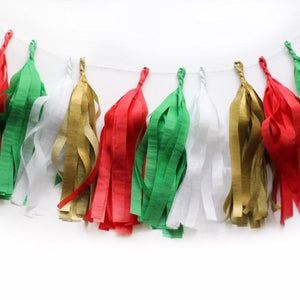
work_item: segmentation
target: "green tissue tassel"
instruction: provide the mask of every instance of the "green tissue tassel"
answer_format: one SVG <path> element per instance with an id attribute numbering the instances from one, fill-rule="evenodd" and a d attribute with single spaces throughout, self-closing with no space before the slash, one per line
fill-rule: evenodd
<path id="1" fill-rule="evenodd" d="M 140 222 L 148 223 L 154 229 L 162 229 L 163 235 L 173 238 L 177 238 L 182 237 L 183 231 L 183 226 L 176 230 L 167 228 L 166 224 L 166 220 L 170 211 L 177 190 L 185 174 L 187 163 L 185 146 L 188 134 L 190 121 L 183 93 L 183 80 L 185 76 L 185 69 L 180 68 L 177 74 L 179 83 L 178 88 L 164 100 L 161 104 L 152 114 L 145 134 L 140 144 L 137 149 L 135 158 L 132 181 L 131 209 L 131 213 L 137 215 Z M 143 168 L 145 162 L 145 171 L 143 177 Z"/>
<path id="2" fill-rule="evenodd" d="M 0 199 L 10 199 L 11 195 L 12 195 L 18 171 L 20 160 L 20 150 L 25 137 L 29 117 L 32 106 L 34 102 L 38 97 L 46 95 L 46 91 L 34 64 L 34 56 L 37 46 L 36 41 L 33 40 L 30 44 L 29 48 L 30 52 L 29 58 L 21 70 L 12 76 L 9 89 L 5 93 L 7 94 L 6 105 L 6 110 L 0 117 L 0 133 L 2 136 L 2 143 L 0 155 Z"/>

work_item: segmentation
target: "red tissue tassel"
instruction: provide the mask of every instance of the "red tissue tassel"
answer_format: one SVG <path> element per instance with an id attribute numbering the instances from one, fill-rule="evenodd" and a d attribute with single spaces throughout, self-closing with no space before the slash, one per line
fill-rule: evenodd
<path id="1" fill-rule="evenodd" d="M 267 80 L 263 102 L 265 115 L 266 119 L 263 121 L 261 131 L 265 147 L 275 166 L 274 185 L 274 190 L 277 191 L 278 184 L 280 185 L 281 207 L 281 224 L 284 225 L 286 219 L 293 216 L 293 200 L 295 203 L 300 213 L 300 178 L 299 174 L 300 166 L 300 99 L 291 91 L 272 77 L 267 68 L 266 60 L 261 56 L 259 62 L 267 78 Z M 275 191 L 274 196 L 274 202 L 277 203 L 277 194 Z"/>
<path id="2" fill-rule="evenodd" d="M 5 92 L 8 88 L 8 80 L 7 67 L 5 51 L 7 47 L 9 42 L 13 35 L 13 30 L 9 30 L 5 35 L 3 44 L 0 50 L 0 113 L 4 112 L 5 108 L 5 105 L 6 95 L 2 93 Z"/>
<path id="3" fill-rule="evenodd" d="M 137 142 L 141 140 L 146 129 L 146 119 L 148 111 L 141 87 L 145 80 L 149 72 L 149 68 L 144 68 L 141 73 L 140 80 L 136 88 L 127 93 L 114 105 L 110 109 L 105 116 L 105 124 L 102 130 L 100 139 L 99 154 L 96 165 L 94 169 L 84 183 L 75 191 L 70 195 L 61 201 L 58 207 L 62 207 L 72 200 L 87 188 L 98 174 L 97 182 L 92 202 L 90 208 L 84 218 L 90 222 L 99 222 L 99 228 L 105 230 L 114 229 L 121 234 L 131 234 L 133 226 L 139 223 L 136 216 L 130 213 L 132 172 Z"/>

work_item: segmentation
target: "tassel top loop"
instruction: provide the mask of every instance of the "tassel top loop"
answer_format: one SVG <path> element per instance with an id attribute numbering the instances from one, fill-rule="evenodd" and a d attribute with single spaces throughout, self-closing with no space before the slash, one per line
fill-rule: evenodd
<path id="1" fill-rule="evenodd" d="M 141 88 L 141 87 L 143 84 L 148 75 L 150 70 L 146 67 L 144 67 L 141 72 L 140 77 L 140 79 L 138 83 L 137 88 Z"/>
<path id="2" fill-rule="evenodd" d="M 85 62 L 85 58 L 83 57 L 81 58 L 80 59 L 80 74 L 81 76 L 85 75 L 85 66 L 86 66 Z"/>
<path id="3" fill-rule="evenodd" d="M 291 43 L 287 41 L 284 42 L 286 43 L 284 43 L 290 54 L 293 58 L 293 59 L 298 60 L 300 61 L 300 57 L 296 55 L 296 54 L 292 48 Z"/>
<path id="4" fill-rule="evenodd" d="M 4 39 L 4 41 L 2 46 L 0 50 L 0 53 L 3 53 L 6 49 L 8 45 L 9 42 L 13 36 L 13 32 L 14 31 L 10 30 L 5 34 Z"/>
<path id="5" fill-rule="evenodd" d="M 244 68 L 242 62 L 238 61 L 234 63 L 234 68 L 237 70 L 240 77 L 240 80 L 243 85 L 246 82 L 244 72 Z"/>
<path id="6" fill-rule="evenodd" d="M 30 57 L 28 57 L 32 60 L 34 60 L 34 56 L 37 48 L 37 42 L 34 40 L 32 40 L 29 46 L 30 53 Z"/>
<path id="7" fill-rule="evenodd" d="M 205 86 L 206 84 L 206 73 L 204 68 L 202 67 L 200 67 L 199 70 L 199 74 L 200 82 L 204 84 Z"/>
<path id="8" fill-rule="evenodd" d="M 259 59 L 259 63 L 266 76 L 269 78 L 271 78 L 271 75 L 267 67 L 267 63 L 264 57 L 261 56 Z"/>
<path id="9" fill-rule="evenodd" d="M 177 74 L 179 85 L 182 89 L 184 79 L 186 74 L 186 72 L 185 68 L 179 68 L 178 72 L 177 73 Z"/>

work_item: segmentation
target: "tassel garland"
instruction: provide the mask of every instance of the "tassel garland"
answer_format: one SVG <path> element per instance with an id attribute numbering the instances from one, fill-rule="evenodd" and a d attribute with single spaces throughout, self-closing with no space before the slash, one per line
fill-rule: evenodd
<path id="1" fill-rule="evenodd" d="M 35 65 L 36 40 L 32 40 L 29 46 L 29 57 L 21 70 L 14 74 L 8 85 L 8 71 L 5 51 L 14 33 L 10 30 L 5 34 L 0 53 L 0 197 L 25 208 L 26 216 L 45 215 L 56 203 L 60 219 L 67 221 L 84 221 L 98 223 L 99 229 L 107 231 L 113 228 L 118 234 L 131 235 L 136 224 L 144 223 L 161 230 L 164 236 L 172 238 L 181 238 L 185 227 L 200 230 L 223 221 L 239 226 L 261 227 L 268 215 L 270 206 L 274 212 L 280 209 L 280 222 L 283 226 L 286 220 L 293 216 L 294 203 L 300 213 L 300 98 L 270 75 L 265 58 L 259 57 L 259 64 L 267 78 L 263 101 L 245 78 L 243 64 L 239 61 L 234 63 L 240 82 L 240 86 L 230 106 L 229 119 L 229 140 L 218 109 L 210 98 L 206 86 L 206 75 L 204 69 L 200 67 L 198 90 L 186 106 L 183 88 L 186 71 L 182 67 L 177 72 L 178 86 L 149 116 L 147 125 L 148 110 L 142 88 L 150 69 L 143 67 L 137 86 L 126 93 L 106 112 L 99 142 L 96 127 L 96 122 L 101 113 L 98 97 L 88 82 L 85 73 L 85 58 L 79 60 L 80 77 L 75 87 L 72 81 L 73 72 L 71 59 L 67 63 L 65 75 L 48 96 Z M 285 45 L 294 63 L 294 78 L 297 91 L 300 96 L 300 58 L 293 49 L 290 42 L 286 41 Z"/>

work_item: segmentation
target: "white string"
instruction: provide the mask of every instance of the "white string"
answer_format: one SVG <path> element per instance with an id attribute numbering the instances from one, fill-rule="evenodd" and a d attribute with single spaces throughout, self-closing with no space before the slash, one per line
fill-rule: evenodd
<path id="1" fill-rule="evenodd" d="M 105 65 L 86 64 L 87 67 L 92 68 L 97 68 L 101 69 L 118 71 L 122 72 L 139 73 L 140 68 L 130 69 L 132 68 L 121 68 L 113 66 Z M 234 70 L 233 64 L 232 66 L 228 66 L 221 69 L 211 69 L 208 67 L 204 67 L 206 71 L 206 73 L 218 73 L 230 71 Z M 65 61 L 65 63 L 67 62 L 67 58 L 64 59 L 62 56 L 55 53 L 53 53 L 46 49 L 39 47 L 38 46 L 38 51 L 44 52 L 49 54 L 57 58 Z M 282 46 L 281 49 L 275 52 L 268 57 L 267 60 L 268 61 L 281 54 L 288 54 L 284 46 Z M 174 72 L 168 71 L 151 71 L 151 74 L 172 75 L 174 75 Z M 14 34 L 13 39 L 14 40 L 18 41 L 26 46 L 29 42 L 26 42 L 24 39 L 20 38 Z M 246 69 L 250 69 L 256 67 L 258 67 L 258 62 L 248 65 L 244 66 L 244 70 Z M 187 74 L 192 75 L 199 75 L 198 71 L 195 71 L 191 72 L 187 72 Z M 300 35 L 299 34 L 290 40 L 295 42 L 295 41 L 299 39 Z M 7 32 L 1 28 L 3 27 L 1 25 L 0 30 L 3 34 L 3 35 Z M 78 64 L 79 59 L 75 62 Z"/>

